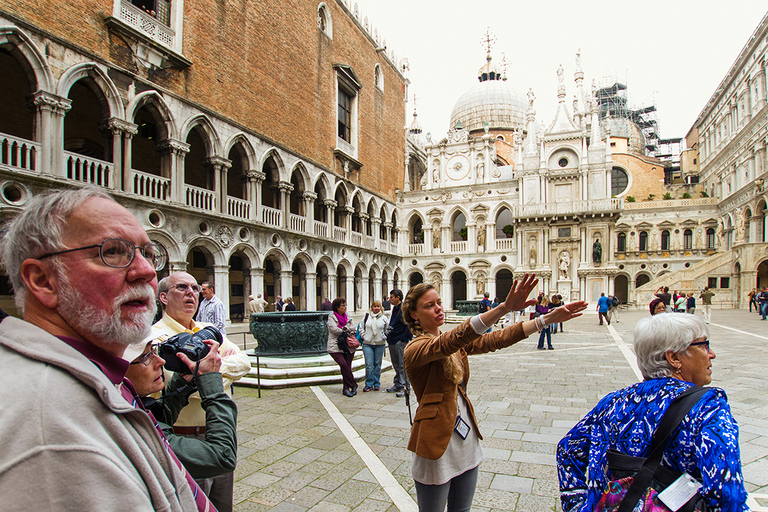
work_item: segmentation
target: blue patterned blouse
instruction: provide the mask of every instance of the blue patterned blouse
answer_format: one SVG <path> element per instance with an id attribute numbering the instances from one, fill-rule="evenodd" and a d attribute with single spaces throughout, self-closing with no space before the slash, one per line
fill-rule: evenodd
<path id="1" fill-rule="evenodd" d="M 671 401 L 693 384 L 672 378 L 656 378 L 608 394 L 558 443 L 557 456 L 562 508 L 564 512 L 592 511 L 608 483 L 606 450 L 613 449 L 632 456 L 648 457 L 653 433 Z M 730 411 L 725 392 L 718 388 L 712 388 L 697 402 L 670 439 L 661 464 L 680 472 L 687 472 L 703 484 L 701 492 L 707 499 L 711 511 L 742 511 L 749 510 L 746 504 L 747 494 L 742 476 L 738 437 L 738 426 Z"/>

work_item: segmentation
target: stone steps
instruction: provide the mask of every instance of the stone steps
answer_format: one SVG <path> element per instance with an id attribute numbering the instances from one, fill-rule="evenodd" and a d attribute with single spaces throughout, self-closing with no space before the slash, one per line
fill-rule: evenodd
<path id="1" fill-rule="evenodd" d="M 240 386 L 257 387 L 260 373 L 261 387 L 273 389 L 328 384 L 341 383 L 342 379 L 340 369 L 337 363 L 327 354 L 305 357 L 259 357 L 258 368 L 256 355 L 248 354 L 251 364 L 250 372 L 234 384 Z M 362 351 L 358 349 L 353 360 L 352 367 L 355 379 L 359 381 L 365 378 L 365 363 Z M 382 360 L 382 372 L 392 367 L 391 361 Z"/>

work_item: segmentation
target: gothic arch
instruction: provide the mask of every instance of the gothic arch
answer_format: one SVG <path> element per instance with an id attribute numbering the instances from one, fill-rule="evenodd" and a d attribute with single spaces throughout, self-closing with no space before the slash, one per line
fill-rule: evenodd
<path id="1" fill-rule="evenodd" d="M 44 55 L 26 33 L 17 27 L 13 26 L 4 26 L 0 28 L 0 47 L 10 47 L 10 53 L 15 56 L 27 74 L 29 82 L 34 82 L 38 90 L 44 91 L 52 93 L 55 91 L 55 81 L 51 70 Z"/>
<path id="2" fill-rule="evenodd" d="M 303 183 L 304 190 L 309 190 L 308 185 L 311 181 L 309 174 L 304 164 L 299 160 L 292 168 L 290 174 L 290 178 L 292 178 L 294 174 L 297 174 Z"/>
<path id="3" fill-rule="evenodd" d="M 147 236 L 153 241 L 160 243 L 164 248 L 168 254 L 168 262 L 177 262 L 182 260 L 182 253 L 183 251 L 180 243 L 175 240 L 171 235 L 161 230 L 156 230 L 146 230 Z"/>
<path id="4" fill-rule="evenodd" d="M 227 262 L 235 253 L 241 253 L 248 257 L 252 265 L 261 263 L 262 259 L 257 252 L 250 243 L 242 242 L 232 246 L 226 254 Z"/>
<path id="5" fill-rule="evenodd" d="M 333 190 L 331 184 L 327 175 L 325 172 L 320 172 L 317 176 L 312 186 L 312 190 L 316 190 L 315 189 L 319 183 L 324 190 L 327 196 L 323 199 L 333 199 L 332 194 Z"/>
<path id="6" fill-rule="evenodd" d="M 84 78 L 88 78 L 92 80 L 102 93 L 107 104 L 110 113 L 110 117 L 115 117 L 120 119 L 124 119 L 125 111 L 117 88 L 107 74 L 95 62 L 87 62 L 72 66 L 64 72 L 58 82 L 56 94 L 62 97 L 68 97 L 71 87 L 78 81 Z"/>
<path id="7" fill-rule="evenodd" d="M 223 154 L 228 158 L 230 152 L 237 144 L 241 147 L 245 153 L 248 161 L 248 171 L 252 169 L 257 160 L 254 148 L 247 136 L 243 133 L 239 132 L 230 137 L 224 144 L 224 150 Z"/>
<path id="8" fill-rule="evenodd" d="M 228 265 L 228 259 L 224 257 L 224 252 L 218 243 L 206 236 L 198 236 L 188 240 L 186 245 L 187 250 L 185 258 L 188 258 L 194 248 L 199 247 L 205 248 L 210 253 L 214 259 L 213 265 Z"/>
<path id="9" fill-rule="evenodd" d="M 309 272 L 311 268 L 313 272 L 316 267 L 316 261 L 315 263 L 308 253 L 302 251 L 295 254 L 293 258 L 293 262 L 299 261 L 303 263 L 308 270 Z"/>
<path id="10" fill-rule="evenodd" d="M 138 94 L 126 107 L 126 120 L 133 122 L 139 110 L 143 107 L 148 105 L 153 106 L 160 116 L 165 133 L 163 139 L 167 139 L 171 138 L 178 139 L 178 133 L 176 123 L 169 106 L 158 91 L 153 90 L 149 90 Z"/>
<path id="11" fill-rule="evenodd" d="M 181 127 L 180 136 L 181 140 L 185 141 L 193 129 L 199 126 L 206 136 L 202 138 L 206 146 L 206 152 L 207 156 L 217 156 L 226 157 L 220 153 L 221 147 L 219 135 L 208 117 L 204 114 L 199 114 L 189 118 Z"/>
<path id="12" fill-rule="evenodd" d="M 280 271 L 286 271 L 291 269 L 292 261 L 287 256 L 284 251 L 278 248 L 272 248 L 265 253 L 261 261 L 262 268 L 265 266 L 266 262 L 270 257 L 278 261 L 280 265 Z"/>
<path id="13" fill-rule="evenodd" d="M 285 165 L 283 159 L 280 154 L 277 148 L 272 147 L 263 153 L 259 159 L 258 164 L 258 170 L 262 171 L 267 161 L 271 156 L 277 168 L 278 177 L 278 181 L 285 181 Z"/>

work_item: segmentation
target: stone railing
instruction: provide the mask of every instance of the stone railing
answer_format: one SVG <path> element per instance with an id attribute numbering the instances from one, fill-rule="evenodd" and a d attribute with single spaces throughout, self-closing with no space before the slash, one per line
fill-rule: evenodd
<path id="1" fill-rule="evenodd" d="M 241 219 L 250 219 L 251 205 L 249 201 L 241 199 L 227 196 L 227 214 Z"/>
<path id="2" fill-rule="evenodd" d="M 289 227 L 292 231 L 302 233 L 306 232 L 306 218 L 302 216 L 294 214 L 289 214 Z"/>
<path id="3" fill-rule="evenodd" d="M 67 151 L 63 151 L 66 157 L 67 178 L 76 181 L 83 183 L 87 183 L 104 187 L 109 187 L 112 182 L 112 163 L 88 157 Z"/>
<path id="4" fill-rule="evenodd" d="M 398 243 L 396 242 L 390 242 L 389 245 L 389 251 L 393 254 L 397 254 L 398 248 Z"/>
<path id="5" fill-rule="evenodd" d="M 417 255 L 422 254 L 424 254 L 424 248 L 425 244 L 423 243 L 416 243 L 414 244 L 409 244 L 409 254 Z"/>
<path id="6" fill-rule="evenodd" d="M 265 224 L 276 227 L 280 227 L 281 223 L 281 210 L 266 206 L 262 205 L 261 210 L 261 221 Z"/>
<path id="7" fill-rule="evenodd" d="M 552 215 L 583 214 L 588 213 L 601 213 L 616 212 L 620 211 L 624 202 L 622 198 L 605 198 L 607 199 L 587 200 L 582 200 L 566 202 L 554 202 L 519 205 L 515 206 L 512 212 L 515 217 L 530 217 Z"/>
<path id="8" fill-rule="evenodd" d="M 185 185 L 185 193 L 186 205 L 195 208 L 210 211 L 214 211 L 216 206 L 215 203 L 215 195 L 214 191 L 204 189 L 190 185 Z"/>
<path id="9" fill-rule="evenodd" d="M 41 147 L 38 143 L 24 139 L 5 134 L 0 134 L 0 165 L 7 166 L 17 170 L 33 171 L 37 170 L 37 158 L 40 153 Z"/>
<path id="10" fill-rule="evenodd" d="M 513 249 L 514 239 L 512 238 L 507 238 L 503 239 L 495 239 L 495 246 L 496 250 L 509 250 Z"/>
<path id="11" fill-rule="evenodd" d="M 333 239 L 340 242 L 345 242 L 347 237 L 347 233 L 345 229 L 341 227 L 337 226 L 333 226 Z"/>
<path id="12" fill-rule="evenodd" d="M 716 205 L 718 202 L 716 198 L 710 198 L 698 198 L 676 199 L 656 201 L 624 202 L 624 210 L 652 209 L 653 208 L 675 208 L 689 206 L 695 206 Z"/>
<path id="13" fill-rule="evenodd" d="M 314 235 L 320 237 L 327 238 L 328 228 L 328 224 L 325 222 L 314 220 Z"/>
<path id="14" fill-rule="evenodd" d="M 119 18 L 120 20 L 153 40 L 170 49 L 175 49 L 175 32 L 165 25 L 156 19 L 140 9 L 127 0 L 121 0 Z"/>
<path id="15" fill-rule="evenodd" d="M 171 179 L 135 170 L 133 170 L 133 187 L 132 192 L 143 197 L 165 201 L 169 200 L 171 183 Z"/>
<path id="16" fill-rule="evenodd" d="M 350 243 L 355 246 L 360 247 L 362 246 L 362 234 L 358 232 L 352 231 L 351 234 Z"/>
<path id="17" fill-rule="evenodd" d="M 377 242 L 377 246 L 379 250 L 383 251 L 387 251 L 389 250 L 389 246 L 388 242 L 384 239 L 379 239 Z"/>
<path id="18" fill-rule="evenodd" d="M 466 252 L 467 248 L 467 241 L 451 241 L 450 244 L 450 251 L 454 253 L 459 252 Z"/>

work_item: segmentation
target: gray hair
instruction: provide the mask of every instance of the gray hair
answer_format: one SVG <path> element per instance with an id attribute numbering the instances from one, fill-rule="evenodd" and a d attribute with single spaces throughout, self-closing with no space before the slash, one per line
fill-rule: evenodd
<path id="1" fill-rule="evenodd" d="M 644 378 L 648 379 L 672 376 L 674 369 L 666 359 L 666 352 L 671 351 L 675 353 L 685 352 L 692 342 L 697 338 L 709 336 L 708 328 L 702 319 L 694 315 L 679 313 L 663 313 L 641 319 L 637 324 L 634 331 L 634 347 L 638 365 Z"/>
<path id="2" fill-rule="evenodd" d="M 6 269 L 14 292 L 16 306 L 22 313 L 28 291 L 21 277 L 21 265 L 27 259 L 38 258 L 44 254 L 64 250 L 63 239 L 68 217 L 87 200 L 94 198 L 113 199 L 106 192 L 94 187 L 84 187 L 79 189 L 52 190 L 33 197 L 19 215 L 4 226 L 2 237 L 2 262 Z M 63 266 L 56 261 L 51 262 L 57 273 L 61 273 Z"/>
<path id="3" fill-rule="evenodd" d="M 169 291 L 170 287 L 170 275 L 161 279 L 158 283 L 158 297 L 160 293 L 166 293 Z"/>

